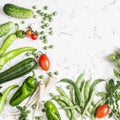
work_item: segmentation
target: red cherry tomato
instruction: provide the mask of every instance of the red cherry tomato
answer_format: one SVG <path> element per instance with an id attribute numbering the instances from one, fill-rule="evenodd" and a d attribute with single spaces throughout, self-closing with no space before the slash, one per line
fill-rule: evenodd
<path id="1" fill-rule="evenodd" d="M 96 115 L 97 118 L 103 118 L 108 115 L 108 114 L 110 110 L 109 106 L 106 104 L 101 105 L 97 110 Z"/>
<path id="2" fill-rule="evenodd" d="M 37 34 L 33 33 L 31 36 L 32 40 L 37 40 L 38 36 Z"/>
<path id="3" fill-rule="evenodd" d="M 27 30 L 26 32 L 26 36 L 27 36 L 31 37 L 32 33 L 32 30 Z"/>
<path id="4" fill-rule="evenodd" d="M 39 62 L 40 66 L 43 70 L 48 71 L 50 67 L 50 61 L 47 55 L 46 54 L 42 54 L 39 58 Z"/>

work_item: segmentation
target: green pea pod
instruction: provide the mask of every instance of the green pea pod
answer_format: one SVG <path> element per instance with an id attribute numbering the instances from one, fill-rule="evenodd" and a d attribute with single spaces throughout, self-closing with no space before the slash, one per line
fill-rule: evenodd
<path id="1" fill-rule="evenodd" d="M 9 35 L 4 41 L 1 48 L 0 49 L 0 56 L 2 56 L 6 51 L 9 47 L 14 41 L 16 39 L 16 35 L 13 33 Z"/>
<path id="2" fill-rule="evenodd" d="M 11 85 L 11 86 L 7 88 L 0 98 L 0 114 L 4 108 L 4 106 L 6 102 L 8 95 L 11 91 L 12 90 L 17 87 L 19 86 L 17 85 Z"/>
<path id="3" fill-rule="evenodd" d="M 10 105 L 14 106 L 18 105 L 28 97 L 32 95 L 35 91 L 37 86 L 37 80 L 35 76 L 35 74 L 32 75 L 34 76 L 28 76 L 30 77 L 26 78 L 22 85 L 16 92 L 13 96 L 10 101 Z"/>
<path id="4" fill-rule="evenodd" d="M 51 101 L 48 101 L 44 103 L 44 107 L 46 108 L 46 115 L 48 119 L 49 120 L 61 120 L 60 114 L 59 113 L 56 107 Z"/>
<path id="5" fill-rule="evenodd" d="M 1 70 L 3 66 L 10 60 L 14 58 L 24 52 L 29 51 L 35 51 L 36 49 L 32 47 L 24 47 L 16 49 L 10 51 L 0 58 L 0 68 Z"/>

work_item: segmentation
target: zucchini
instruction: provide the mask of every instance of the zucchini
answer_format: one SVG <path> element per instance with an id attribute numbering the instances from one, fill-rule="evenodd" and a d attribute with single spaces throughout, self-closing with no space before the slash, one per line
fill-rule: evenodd
<path id="1" fill-rule="evenodd" d="M 0 74 L 0 84 L 3 83 L 13 80 L 26 74 L 30 72 L 36 67 L 37 63 L 35 60 L 36 59 L 30 58 L 26 58 L 28 59 L 25 59 L 12 67 L 1 73 Z"/>
<path id="2" fill-rule="evenodd" d="M 7 15 L 12 17 L 24 19 L 28 18 L 33 17 L 34 13 L 32 10 L 25 8 L 12 4 L 5 4 L 3 8 L 3 10 Z"/>
<path id="3" fill-rule="evenodd" d="M 14 26 L 14 23 L 10 21 L 11 22 L 7 22 L 5 23 L 0 25 L 0 37 L 2 37 L 9 33 L 11 29 L 12 30 Z"/>

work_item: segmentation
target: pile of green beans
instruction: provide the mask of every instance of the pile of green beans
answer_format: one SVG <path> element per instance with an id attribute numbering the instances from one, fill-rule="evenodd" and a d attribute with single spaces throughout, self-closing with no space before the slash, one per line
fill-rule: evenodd
<path id="1" fill-rule="evenodd" d="M 57 87 L 57 91 L 58 91 L 60 95 L 55 95 L 52 93 L 50 94 L 53 100 L 54 100 L 58 103 L 61 108 L 65 110 L 67 117 L 71 120 L 75 120 L 77 119 L 76 115 L 80 113 L 81 119 L 86 119 L 86 117 L 91 117 L 92 120 L 96 119 L 95 118 L 95 109 L 96 109 L 98 105 L 96 105 L 100 103 L 102 103 L 98 101 L 97 104 L 95 104 L 94 102 L 95 94 L 96 90 L 95 89 L 96 85 L 105 80 L 101 79 L 98 79 L 93 82 L 92 81 L 91 79 L 86 81 L 84 79 L 84 74 L 80 74 L 76 81 L 74 83 L 74 81 L 67 78 L 65 78 L 59 81 L 61 82 L 65 82 L 71 85 L 69 85 L 70 98 L 64 90 L 63 88 L 59 87 Z"/>

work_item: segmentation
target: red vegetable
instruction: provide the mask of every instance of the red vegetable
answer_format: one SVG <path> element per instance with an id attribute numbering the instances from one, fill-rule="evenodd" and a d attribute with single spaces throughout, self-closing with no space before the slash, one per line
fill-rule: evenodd
<path id="1" fill-rule="evenodd" d="M 46 54 L 42 54 L 39 58 L 39 62 L 40 66 L 43 70 L 48 71 L 50 67 L 50 61 L 47 55 Z"/>
<path id="2" fill-rule="evenodd" d="M 32 30 L 27 30 L 26 32 L 26 36 L 27 36 L 31 37 L 32 33 Z"/>
<path id="3" fill-rule="evenodd" d="M 32 40 L 37 40 L 38 36 L 38 35 L 34 33 L 33 32 L 31 36 Z"/>
<path id="4" fill-rule="evenodd" d="M 97 110 L 96 115 L 97 118 L 103 118 L 108 115 L 108 114 L 110 110 L 109 106 L 106 104 L 101 105 Z"/>

